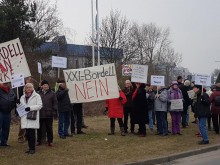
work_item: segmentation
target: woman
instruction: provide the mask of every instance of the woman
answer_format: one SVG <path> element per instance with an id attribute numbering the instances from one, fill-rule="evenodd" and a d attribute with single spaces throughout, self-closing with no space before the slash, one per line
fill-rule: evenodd
<path id="1" fill-rule="evenodd" d="M 121 97 L 117 98 L 111 99 L 106 100 L 106 110 L 108 110 L 108 116 L 110 119 L 110 128 L 111 132 L 107 135 L 114 135 L 115 131 L 115 119 L 117 118 L 119 125 L 122 137 L 123 136 L 125 136 L 123 120 L 122 119 L 124 114 L 123 113 L 123 106 L 127 101 L 125 94 L 119 89 L 119 96 Z"/>
<path id="2" fill-rule="evenodd" d="M 153 114 L 155 114 L 154 108 L 155 94 L 153 90 L 153 87 L 149 84 L 147 84 L 145 90 L 146 88 L 146 95 L 148 107 L 149 124 L 149 127 L 152 132 L 153 130 L 153 125 L 154 121 Z"/>
<path id="3" fill-rule="evenodd" d="M 133 120 L 134 116 L 134 113 L 132 109 L 132 101 L 133 87 L 130 81 L 131 80 L 126 80 L 125 83 L 125 89 L 124 87 L 123 91 L 126 97 L 127 101 L 125 105 L 124 106 L 124 125 L 125 133 L 128 133 L 128 117 L 130 114 L 130 129 L 131 133 L 134 133 L 134 120 L 133 122 L 134 118 Z"/>
<path id="4" fill-rule="evenodd" d="M 29 149 L 25 152 L 29 154 L 34 154 L 35 152 L 35 138 L 36 140 L 35 133 L 35 129 L 39 129 L 39 111 L 42 107 L 42 101 L 40 95 L 36 93 L 34 89 L 33 84 L 29 83 L 27 83 L 24 87 L 24 94 L 21 98 L 20 101 L 22 105 L 25 105 L 25 110 L 27 113 L 26 115 L 22 116 L 21 119 L 21 127 L 22 129 L 26 129 L 28 143 Z M 36 119 L 27 119 L 27 114 L 30 113 L 31 112 L 37 112 Z"/>
<path id="5" fill-rule="evenodd" d="M 182 114 L 183 109 L 183 105 L 182 108 L 178 109 L 172 109 L 172 105 L 170 108 L 169 106 L 170 115 L 171 113 L 172 127 L 172 134 L 174 135 L 178 134 L 176 135 L 183 135 L 180 132 L 181 112 Z M 178 85 L 177 81 L 173 81 L 171 87 L 168 91 L 168 96 L 169 100 L 174 101 L 179 99 L 183 100 L 182 92 L 181 91 L 178 87 Z"/>

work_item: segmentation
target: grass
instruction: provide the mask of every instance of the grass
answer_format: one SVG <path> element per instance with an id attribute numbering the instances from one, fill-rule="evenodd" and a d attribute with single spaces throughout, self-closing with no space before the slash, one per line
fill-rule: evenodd
<path id="1" fill-rule="evenodd" d="M 22 144 L 17 142 L 18 124 L 13 124 L 11 127 L 10 135 L 8 143 L 12 147 L 4 148 L 0 148 L 0 161 L 2 165 L 12 165 L 16 164 L 29 165 L 45 165 L 75 164 L 120 164 L 140 160 L 154 158 L 176 153 L 204 147 L 197 144 L 197 142 L 202 139 L 194 135 L 198 132 L 198 128 L 195 124 L 191 124 L 187 129 L 182 129 L 183 136 L 177 136 L 169 135 L 166 137 L 156 136 L 147 129 L 147 137 L 143 138 L 130 134 L 124 137 L 120 136 L 118 125 L 117 123 L 116 136 L 108 136 L 109 128 L 109 119 L 105 116 L 100 116 L 98 117 L 86 117 L 85 121 L 89 128 L 85 130 L 86 135 L 77 135 L 63 140 L 58 138 L 57 131 L 57 121 L 54 122 L 54 147 L 51 148 L 46 145 L 38 146 L 36 148 L 36 154 L 32 155 L 28 155 L 24 153 L 27 149 L 27 142 Z M 208 133 L 210 142 L 211 145 L 219 143 L 219 136 L 212 131 Z"/>

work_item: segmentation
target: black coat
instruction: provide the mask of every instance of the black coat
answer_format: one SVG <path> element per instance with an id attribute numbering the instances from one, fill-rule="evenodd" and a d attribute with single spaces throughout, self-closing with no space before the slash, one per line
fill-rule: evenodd
<path id="1" fill-rule="evenodd" d="M 154 109 L 154 108 L 155 94 L 153 90 L 151 91 L 150 91 L 145 92 L 149 95 L 147 99 L 147 103 L 148 111 L 153 111 Z"/>
<path id="2" fill-rule="evenodd" d="M 194 103 L 195 117 L 201 118 L 199 117 L 210 117 L 211 115 L 210 106 L 210 102 L 208 94 L 204 92 L 201 96 L 201 93 L 198 93 L 197 96 L 197 100 L 195 104 Z"/>
<path id="3" fill-rule="evenodd" d="M 143 123 L 147 124 L 149 120 L 148 119 L 148 113 L 147 104 L 146 91 L 144 87 L 145 86 L 141 86 L 139 89 L 135 89 L 137 90 L 136 96 L 133 99 L 133 105 L 134 115 L 134 119 L 136 124 Z"/>
<path id="4" fill-rule="evenodd" d="M 183 97 L 183 101 L 184 99 L 183 104 L 183 112 L 186 113 L 187 113 L 188 107 L 191 103 L 191 99 L 190 99 L 187 91 L 191 90 L 190 89 L 190 87 L 188 86 L 184 86 L 186 85 L 182 86 L 181 90 Z"/>
<path id="5" fill-rule="evenodd" d="M 60 87 L 56 93 L 58 102 L 58 112 L 62 112 L 71 111 L 72 109 L 72 107 L 69 96 L 68 91 L 67 89 L 63 89 Z"/>
<path id="6" fill-rule="evenodd" d="M 5 114 L 9 114 L 14 107 L 15 109 L 16 103 L 16 96 L 13 90 L 11 88 L 8 93 L 3 90 L 0 87 L 0 112 L 4 113 Z"/>
<path id="7" fill-rule="evenodd" d="M 126 86 L 123 90 L 124 93 L 126 97 L 127 101 L 124 106 L 124 107 L 129 108 L 133 107 L 132 106 L 132 101 L 133 89 L 131 88 L 126 88 Z"/>

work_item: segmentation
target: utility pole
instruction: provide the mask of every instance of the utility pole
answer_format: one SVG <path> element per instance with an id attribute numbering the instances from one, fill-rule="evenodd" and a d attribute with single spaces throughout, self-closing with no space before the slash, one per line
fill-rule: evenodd
<path id="1" fill-rule="evenodd" d="M 94 67 L 95 65 L 95 58 L 94 45 L 94 22 L 93 9 L 93 0 L 91 0 L 91 10 L 92 14 L 91 12 L 92 18 L 92 63 Z"/>

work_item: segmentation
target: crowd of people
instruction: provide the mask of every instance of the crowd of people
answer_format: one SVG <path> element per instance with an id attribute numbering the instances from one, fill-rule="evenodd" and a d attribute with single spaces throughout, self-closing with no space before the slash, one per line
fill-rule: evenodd
<path id="1" fill-rule="evenodd" d="M 105 111 L 110 119 L 110 131 L 108 135 L 115 135 L 115 120 L 117 119 L 120 129 L 121 136 L 126 136 L 127 132 L 141 137 L 145 137 L 147 133 L 145 124 L 149 124 L 149 130 L 160 136 L 168 136 L 170 134 L 178 136 L 182 134 L 181 129 L 189 127 L 189 112 L 191 108 L 194 113 L 195 123 L 198 122 L 199 128 L 199 132 L 198 136 L 201 136 L 203 140 L 198 144 L 209 144 L 208 133 L 207 134 L 206 124 L 208 120 L 208 128 L 210 129 L 210 123 L 212 118 L 215 133 L 219 135 L 220 115 L 220 82 L 216 83 L 213 89 L 207 92 L 204 87 L 188 80 L 183 80 L 181 76 L 178 76 L 177 81 L 173 81 L 169 87 L 163 87 L 159 86 L 155 87 L 149 84 L 139 83 L 133 83 L 129 80 L 125 80 L 125 85 L 123 89 L 119 88 L 119 98 L 110 99 L 106 100 L 106 109 Z M 72 104 L 69 97 L 68 89 L 64 80 L 57 81 L 55 90 L 52 90 L 47 80 L 41 81 L 39 88 L 35 90 L 32 81 L 31 77 L 25 79 L 25 86 L 18 89 L 18 96 L 10 87 L 10 83 L 6 83 L 0 84 L 0 146 L 5 147 L 9 146 L 7 142 L 9 138 L 11 114 L 12 109 L 19 105 L 25 105 L 26 114 L 21 117 L 20 127 L 18 135 L 18 142 L 24 142 L 26 139 L 28 143 L 28 149 L 25 153 L 34 154 L 37 146 L 41 145 L 46 141 L 49 147 L 53 146 L 53 118 L 58 119 L 58 134 L 61 139 L 65 139 L 76 134 L 86 134 L 81 130 L 85 127 L 83 120 L 83 112 L 82 103 Z M 172 100 L 182 100 L 183 108 L 175 109 L 171 108 Z M 171 130 L 168 129 L 168 112 L 171 117 Z M 195 94 L 193 98 L 190 98 L 188 91 L 193 90 Z M 138 126 L 138 132 L 135 131 L 135 126 Z M 35 134 L 37 128 L 37 139 Z"/>

